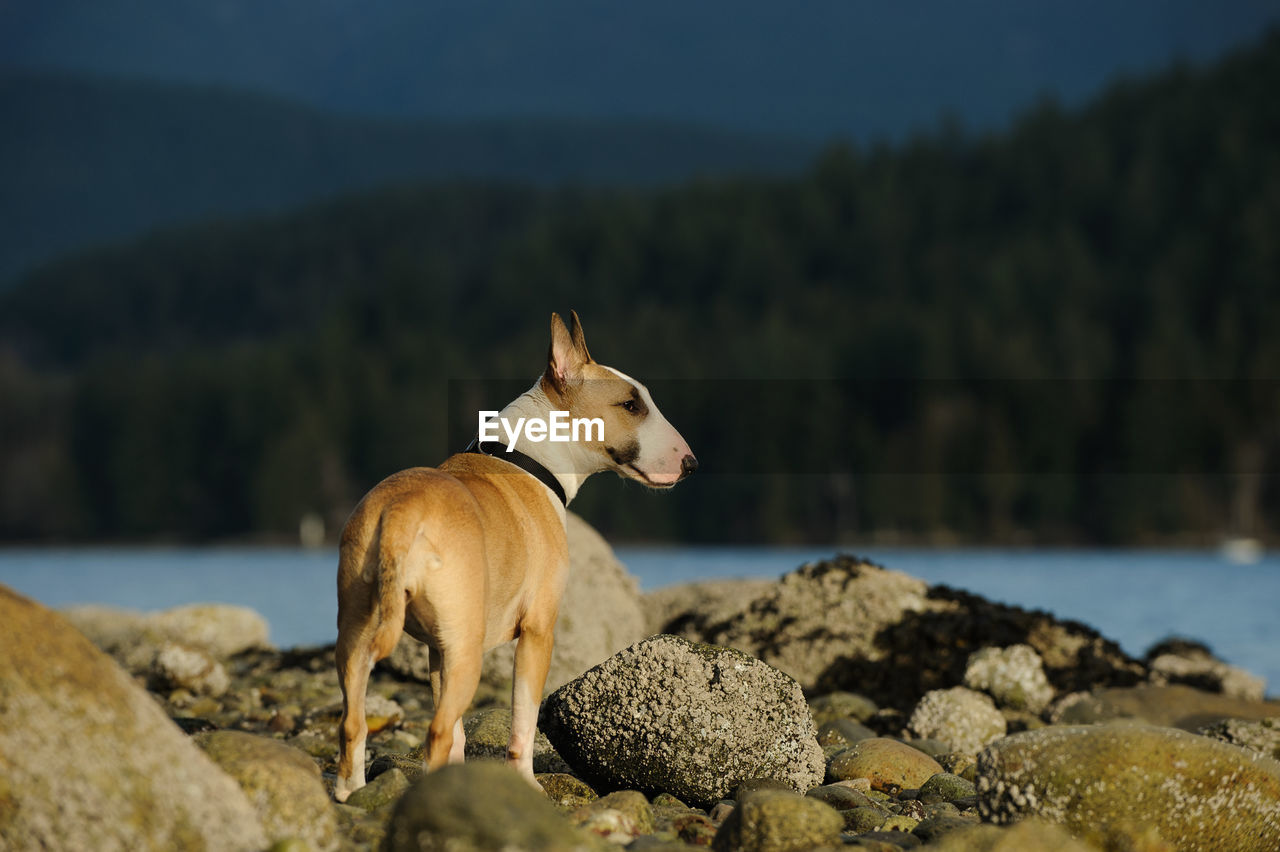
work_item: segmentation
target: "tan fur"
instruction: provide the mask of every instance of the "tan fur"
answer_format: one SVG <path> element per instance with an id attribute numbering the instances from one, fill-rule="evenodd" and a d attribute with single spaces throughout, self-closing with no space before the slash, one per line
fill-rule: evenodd
<path id="1" fill-rule="evenodd" d="M 532 780 L 532 736 L 552 650 L 553 631 L 569 567 L 563 505 L 537 478 L 498 458 L 468 452 L 452 456 L 437 468 L 413 468 L 390 476 L 367 494 L 354 511 L 342 534 L 338 579 L 338 637 L 335 655 L 344 699 L 336 796 L 341 801 L 364 783 L 365 693 L 372 665 L 389 655 L 404 632 L 429 645 L 435 713 L 423 753 L 428 770 L 462 758 L 461 718 L 476 691 L 484 651 L 519 636 L 513 682 L 513 727 L 507 760 Z M 626 378 L 591 361 L 576 313 L 571 333 L 554 314 L 547 370 L 537 386 L 511 406 L 548 406 L 605 419 L 608 440 L 561 451 L 538 448 L 548 456 L 544 464 L 574 491 L 590 473 L 610 469 L 653 486 L 667 487 L 697 467 L 687 445 L 656 411 L 642 416 L 619 407 L 619 402 L 639 393 Z M 646 473 L 638 462 L 619 465 L 609 454 L 614 445 L 638 441 L 638 434 L 657 435 L 654 467 Z"/>

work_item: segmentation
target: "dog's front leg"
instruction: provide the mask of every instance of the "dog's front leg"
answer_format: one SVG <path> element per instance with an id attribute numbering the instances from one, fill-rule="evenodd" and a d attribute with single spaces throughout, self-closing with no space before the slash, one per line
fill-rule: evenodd
<path id="1" fill-rule="evenodd" d="M 516 650 L 513 677 L 512 712 L 512 728 L 507 757 L 508 762 L 536 786 L 533 769 L 533 748 L 541 696 L 549 669 L 554 640 L 552 626 L 535 626 L 522 624 Z"/>

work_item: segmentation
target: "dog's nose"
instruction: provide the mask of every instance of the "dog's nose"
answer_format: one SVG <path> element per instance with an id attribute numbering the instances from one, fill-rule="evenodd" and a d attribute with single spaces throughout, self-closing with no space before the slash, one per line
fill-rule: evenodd
<path id="1" fill-rule="evenodd" d="M 681 465 L 681 474 L 682 478 L 687 476 L 695 471 L 698 467 L 698 460 L 691 454 L 687 454 L 682 458 Z"/>

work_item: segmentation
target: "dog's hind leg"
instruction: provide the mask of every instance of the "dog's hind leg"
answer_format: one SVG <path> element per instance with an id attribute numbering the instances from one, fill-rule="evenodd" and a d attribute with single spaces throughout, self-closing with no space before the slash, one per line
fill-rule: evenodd
<path id="1" fill-rule="evenodd" d="M 365 784 L 365 747 L 368 730 L 365 712 L 365 697 L 369 675 L 374 662 L 370 642 L 362 635 L 354 637 L 340 635 L 336 649 L 336 658 L 339 680 L 343 696 L 343 710 L 339 730 L 339 756 L 335 794 L 336 801 L 345 802 L 351 793 Z"/>
<path id="2" fill-rule="evenodd" d="M 512 728 L 506 760 L 532 783 L 536 784 L 532 765 L 534 741 L 541 697 L 549 669 L 554 639 L 552 626 L 522 624 L 515 655 L 512 694 Z"/>
<path id="3" fill-rule="evenodd" d="M 441 655 L 437 650 L 430 650 L 430 681 L 434 708 L 439 708 L 442 698 L 442 688 Z M 466 738 L 462 720 L 460 717 L 454 725 L 453 734 L 453 741 L 449 752 L 448 763 L 452 764 L 464 762 Z M 424 766 L 426 762 L 426 753 L 428 749 L 424 747 Z"/>
<path id="4" fill-rule="evenodd" d="M 476 637 L 473 641 L 461 643 L 453 648 L 440 649 L 439 689 L 434 691 L 437 697 L 433 718 L 429 728 L 427 745 L 424 750 L 427 770 L 435 770 L 451 762 L 462 762 L 465 739 L 462 730 L 462 716 L 470 704 L 479 683 L 482 661 L 482 637 Z M 433 686 L 437 676 L 433 670 Z"/>

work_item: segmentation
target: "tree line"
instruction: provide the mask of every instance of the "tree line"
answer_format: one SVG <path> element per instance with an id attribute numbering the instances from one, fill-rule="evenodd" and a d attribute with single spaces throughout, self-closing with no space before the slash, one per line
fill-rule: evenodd
<path id="1" fill-rule="evenodd" d="M 594 355 L 643 379 L 703 462 L 697 477 L 664 496 L 592 481 L 574 506 L 614 537 L 709 541 L 903 540 L 1129 544 L 1209 541 L 1226 534 L 1272 537 L 1280 499 L 1280 298 L 1280 146 L 1280 33 L 1205 70 L 1186 68 L 1115 86 L 1080 111 L 1042 102 L 1005 133 L 976 136 L 948 124 L 899 146 L 831 146 L 801 177 L 698 180 L 660 188 L 552 188 L 475 182 L 399 188 L 324 203 L 284 217 L 175 231 L 48 265 L 0 297 L 0 537 L 8 541 L 292 536 L 302 515 L 318 514 L 333 533 L 365 490 L 399 467 L 434 463 L 466 443 L 476 407 L 499 407 L 541 370 L 550 311 L 579 311 Z"/>

